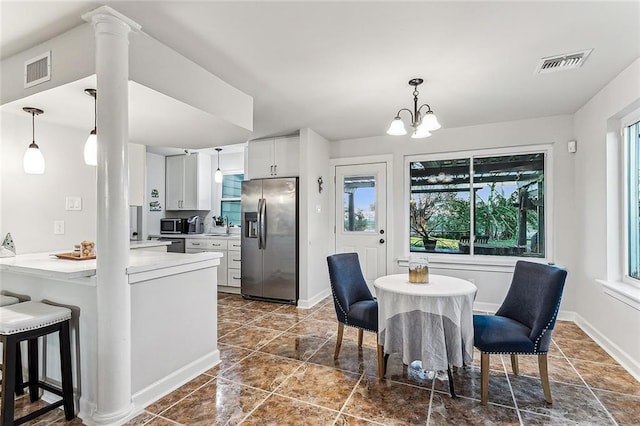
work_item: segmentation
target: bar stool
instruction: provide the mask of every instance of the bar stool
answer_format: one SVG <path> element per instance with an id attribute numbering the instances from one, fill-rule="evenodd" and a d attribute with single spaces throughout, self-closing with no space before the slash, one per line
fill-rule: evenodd
<path id="1" fill-rule="evenodd" d="M 66 420 L 72 420 L 75 416 L 74 411 L 69 324 L 72 310 L 39 302 L 29 301 L 8 306 L 0 307 L 0 340 L 3 344 L 2 385 L 2 401 L 0 411 L 0 420 L 4 426 L 18 425 L 29 421 L 58 407 L 63 406 Z M 24 386 L 28 386 L 31 401 L 35 402 L 40 398 L 38 389 L 43 389 L 62 397 L 62 399 L 14 420 L 14 393 L 16 389 L 16 374 L 6 374 L 20 368 L 16 349 L 20 341 L 28 340 L 28 363 L 29 381 Z M 60 346 L 61 374 L 62 387 L 59 388 L 39 380 L 38 337 L 59 332 Z"/>
<path id="2" fill-rule="evenodd" d="M 23 395 L 23 385 L 22 368 L 19 364 L 15 370 L 16 378 L 16 388 L 15 393 L 18 395 Z M 20 300 L 16 297 L 5 295 L 0 295 L 0 307 L 5 306 L 12 305 L 20 302 Z M 19 361 L 22 359 L 20 346 L 18 343 L 16 350 L 16 356 Z"/>

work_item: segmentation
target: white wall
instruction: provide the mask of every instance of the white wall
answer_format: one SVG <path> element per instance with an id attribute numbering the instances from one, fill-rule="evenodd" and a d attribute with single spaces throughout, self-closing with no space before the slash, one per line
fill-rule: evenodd
<path id="1" fill-rule="evenodd" d="M 620 128 L 620 118 L 640 106 L 640 59 L 638 59 L 607 85 L 575 114 L 575 134 L 578 145 L 575 172 L 575 207 L 571 211 L 571 216 L 575 219 L 577 240 L 574 244 L 577 266 L 573 272 L 575 282 L 579 283 L 579 292 L 573 293 L 577 300 L 575 309 L 581 317 L 581 321 L 607 346 L 616 350 L 619 360 L 640 378 L 640 340 L 635 337 L 640 326 L 640 311 L 633 308 L 605 294 L 597 279 L 604 279 L 619 276 L 619 271 L 608 271 L 607 267 L 615 268 L 616 259 L 611 259 L 619 250 L 607 250 L 607 240 L 620 244 L 616 231 L 607 236 L 608 196 L 616 194 L 607 194 L 607 154 L 613 153 L 607 149 L 609 131 L 617 132 Z"/>
<path id="2" fill-rule="evenodd" d="M 394 260 L 408 257 L 404 214 L 405 194 L 406 188 L 404 162 L 405 156 L 418 154 L 447 153 L 472 150 L 546 144 L 553 144 L 553 190 L 554 214 L 551 220 L 556 234 L 552 246 L 554 262 L 570 270 L 562 309 L 574 312 L 576 299 L 573 293 L 579 291 L 579 282 L 574 274 L 576 259 L 574 247 L 575 233 L 573 180 L 574 156 L 566 151 L 566 142 L 573 139 L 573 120 L 570 115 L 447 129 L 445 116 L 441 118 L 445 127 L 437 131 L 428 139 L 413 140 L 408 137 L 385 136 L 332 142 L 330 154 L 331 159 L 384 154 L 391 154 L 393 158 L 393 176 L 388 177 L 392 182 L 393 192 L 389 195 L 388 210 L 396 222 L 388 227 L 387 233 Z M 488 309 L 497 307 L 502 301 L 511 280 L 512 267 L 500 267 L 465 265 L 432 265 L 432 272 L 473 279 L 478 287 L 477 303 L 486 305 Z M 406 272 L 394 262 L 394 270 L 388 273 Z"/>
<path id="3" fill-rule="evenodd" d="M 165 189 L 165 156 L 148 152 L 146 155 L 147 174 L 146 181 L 145 202 L 143 206 L 143 213 L 146 217 L 147 233 L 152 235 L 156 235 L 160 233 L 160 219 L 166 216 Z M 162 208 L 162 211 L 150 211 L 149 203 L 153 201 L 159 201 Z M 151 193 L 155 188 L 158 192 L 159 198 L 152 198 Z M 143 240 L 147 237 L 143 235 Z"/>
<path id="4" fill-rule="evenodd" d="M 330 288 L 326 256 L 330 254 L 331 229 L 333 224 L 330 190 L 331 181 L 329 163 L 329 142 L 309 128 L 300 130 L 300 168 L 299 191 L 300 208 L 299 228 L 299 306 L 306 307 L 311 306 L 330 294 Z M 321 175 L 324 181 L 324 191 L 319 193 L 317 180 Z"/>
<path id="5" fill-rule="evenodd" d="M 48 123 L 36 116 L 36 140 L 45 158 L 45 173 L 41 175 L 26 175 L 22 168 L 22 159 L 25 150 L 32 139 L 31 118 L 29 114 L 18 115 L 2 112 L 1 138 L 0 142 L 2 153 L 0 160 L 2 211 L 0 215 L 0 239 L 9 231 L 14 238 L 18 254 L 38 252 L 49 252 L 72 251 L 74 245 L 84 240 L 96 240 L 96 167 L 84 165 L 83 148 L 89 131 L 69 128 Z M 80 196 L 82 200 L 82 211 L 65 211 L 65 196 Z M 53 224 L 54 220 L 63 220 L 65 224 L 65 235 L 53 235 Z"/>

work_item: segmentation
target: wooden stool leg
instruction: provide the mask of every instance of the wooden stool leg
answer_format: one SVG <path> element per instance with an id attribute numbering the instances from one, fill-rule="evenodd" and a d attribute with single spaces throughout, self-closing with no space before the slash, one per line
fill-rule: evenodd
<path id="1" fill-rule="evenodd" d="M 75 418 L 74 409 L 73 387 L 72 378 L 72 369 L 69 325 L 69 321 L 66 321 L 61 324 L 60 335 L 60 346 L 61 374 L 62 388 L 64 403 L 64 409 L 66 421 Z"/>
<path id="2" fill-rule="evenodd" d="M 16 342 L 16 356 L 17 362 L 15 372 L 15 391 L 16 395 L 24 395 L 24 386 L 22 364 L 22 357 L 21 346 L 20 342 Z"/>
<path id="3" fill-rule="evenodd" d="M 38 348 L 38 338 L 36 337 L 28 340 L 28 373 L 29 379 L 28 379 L 30 399 L 32 403 L 40 399 L 38 382 L 39 382 Z"/>
<path id="4" fill-rule="evenodd" d="M 16 376 L 12 371 L 10 375 L 8 372 L 17 367 L 17 347 L 18 341 L 8 336 L 2 340 L 3 346 L 2 380 L 2 401 L 0 409 L 0 416 L 1 424 L 6 425 L 12 425 L 14 420 L 15 382 Z"/>

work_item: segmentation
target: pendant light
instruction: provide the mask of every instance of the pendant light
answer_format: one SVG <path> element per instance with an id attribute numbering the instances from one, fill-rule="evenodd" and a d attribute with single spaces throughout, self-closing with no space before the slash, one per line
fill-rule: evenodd
<path id="1" fill-rule="evenodd" d="M 220 150 L 221 152 L 222 148 L 215 148 L 218 154 L 218 166 L 216 171 L 215 172 L 214 177 L 214 181 L 217 183 L 222 183 L 223 179 L 223 177 L 222 173 L 220 169 Z"/>
<path id="2" fill-rule="evenodd" d="M 24 154 L 23 163 L 24 172 L 28 174 L 43 174 L 45 169 L 45 160 L 38 146 L 35 141 L 35 116 L 45 113 L 41 109 L 30 107 L 24 107 L 23 110 L 32 115 L 32 142 L 28 147 Z"/>
<path id="3" fill-rule="evenodd" d="M 85 89 L 84 92 L 89 96 L 93 97 L 94 101 L 94 127 L 87 139 L 84 146 L 84 160 L 87 165 L 97 166 L 97 91 L 94 89 Z"/>
<path id="4" fill-rule="evenodd" d="M 413 111 L 407 108 L 400 109 L 391 123 L 386 133 L 390 135 L 406 135 L 407 131 L 400 115 L 403 110 L 410 114 L 411 121 L 410 126 L 414 129 L 412 133 L 411 138 L 417 139 L 424 138 L 431 136 L 430 132 L 439 129 L 441 126 L 431 108 L 428 104 L 424 104 L 418 107 L 418 98 L 419 92 L 417 89 L 419 85 L 423 83 L 423 79 L 419 78 L 415 78 L 410 80 L 408 84 L 414 88 L 413 95 Z M 423 107 L 426 107 L 426 111 L 422 112 Z"/>

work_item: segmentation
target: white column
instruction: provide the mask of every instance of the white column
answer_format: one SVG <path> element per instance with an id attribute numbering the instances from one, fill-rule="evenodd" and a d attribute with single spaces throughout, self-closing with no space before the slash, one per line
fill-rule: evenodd
<path id="1" fill-rule="evenodd" d="M 130 32 L 140 30 L 139 25 L 110 8 L 104 6 L 83 15 L 83 19 L 92 23 L 95 29 L 96 47 L 98 164 L 97 169 L 97 315 L 98 363 L 97 404 L 91 420 L 97 424 L 115 424 L 129 415 L 133 408 L 131 398 L 131 297 L 126 270 L 129 258 L 128 171 L 128 36 Z"/>

